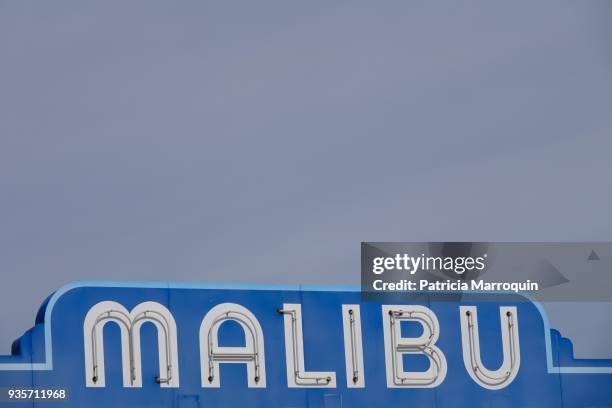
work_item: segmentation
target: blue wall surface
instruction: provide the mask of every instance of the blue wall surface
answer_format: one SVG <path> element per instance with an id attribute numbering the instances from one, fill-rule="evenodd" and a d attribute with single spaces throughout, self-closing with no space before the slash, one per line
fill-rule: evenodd
<path id="1" fill-rule="evenodd" d="M 381 305 L 389 302 L 364 302 L 356 289 L 339 287 L 203 286 L 166 283 L 117 283 L 93 282 L 67 286 L 54 293 L 41 307 L 34 327 L 13 344 L 13 356 L 0 356 L 0 388 L 68 389 L 69 400 L 59 403 L 44 401 L 14 404 L 18 406 L 53 407 L 59 406 L 82 407 L 371 407 L 377 406 L 462 407 L 612 407 L 612 360 L 577 360 L 573 358 L 571 342 L 549 327 L 547 319 L 538 305 L 522 297 L 514 295 L 470 295 L 454 301 L 437 299 L 431 296 L 392 302 L 396 304 L 416 304 L 428 307 L 435 313 L 440 323 L 440 337 L 436 344 L 445 355 L 449 371 L 443 383 L 435 388 L 392 389 L 387 387 Z M 106 300 L 116 301 L 130 310 L 141 302 L 154 301 L 164 305 L 173 315 L 177 325 L 180 380 L 179 388 L 161 388 L 153 379 L 159 373 L 156 334 L 153 325 L 145 324 L 141 329 L 143 386 L 139 388 L 123 388 L 119 329 L 110 323 L 104 330 L 106 382 L 105 388 L 86 388 L 83 322 L 88 310 L 97 303 Z M 205 314 L 214 306 L 226 302 L 237 303 L 249 309 L 260 321 L 265 341 L 266 389 L 248 388 L 245 364 L 221 364 L 221 388 L 202 388 L 200 373 L 199 328 Z M 463 360 L 459 309 L 460 305 L 477 305 L 482 358 L 485 366 L 495 370 L 502 362 L 499 306 L 516 306 L 518 315 L 521 357 L 520 369 L 512 384 L 500 390 L 488 390 L 475 383 L 467 373 Z M 337 388 L 288 388 L 287 381 L 283 316 L 275 311 L 285 303 L 299 303 L 302 308 L 305 360 L 307 371 L 335 371 L 337 379 Z M 363 339 L 365 378 L 365 388 L 347 388 L 342 317 L 342 304 L 360 304 Z M 219 332 L 220 346 L 239 346 L 244 344 L 244 334 L 238 325 L 228 322 L 222 325 Z M 416 371 L 425 370 L 428 364 L 426 359 L 415 358 L 405 361 Z M 403 335 L 412 336 L 408 329 Z M 0 406 L 13 406 L 11 402 Z"/>

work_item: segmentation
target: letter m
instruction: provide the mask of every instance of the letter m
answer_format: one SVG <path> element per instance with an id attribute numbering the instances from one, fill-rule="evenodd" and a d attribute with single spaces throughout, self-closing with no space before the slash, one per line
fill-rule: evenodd
<path id="1" fill-rule="evenodd" d="M 123 382 L 124 387 L 142 387 L 140 330 L 143 324 L 152 323 L 157 330 L 160 374 L 154 378 L 162 387 L 174 388 L 179 386 L 179 373 L 176 323 L 169 310 L 157 302 L 144 302 L 137 305 L 131 312 L 117 302 L 109 301 L 103 301 L 91 307 L 84 320 L 84 340 L 86 387 L 105 387 L 104 328 L 107 323 L 112 323 L 118 325 L 121 335 L 121 347 Z"/>

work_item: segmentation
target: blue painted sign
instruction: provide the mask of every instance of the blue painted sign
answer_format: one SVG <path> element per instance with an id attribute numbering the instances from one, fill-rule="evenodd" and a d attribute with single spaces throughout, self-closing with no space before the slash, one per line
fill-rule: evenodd
<path id="1" fill-rule="evenodd" d="M 91 283 L 68 285 L 52 295 L 39 310 L 35 326 L 13 344 L 12 356 L 0 356 L 0 406 L 141 407 L 336 407 L 379 406 L 468 407 L 477 406 L 514 407 L 612 407 L 612 360 L 574 360 L 571 342 L 550 328 L 546 317 L 539 305 L 515 294 L 483 295 L 464 295 L 461 301 L 442 301 L 433 295 L 394 302 L 362 302 L 359 289 L 326 287 L 197 286 L 168 283 Z"/>

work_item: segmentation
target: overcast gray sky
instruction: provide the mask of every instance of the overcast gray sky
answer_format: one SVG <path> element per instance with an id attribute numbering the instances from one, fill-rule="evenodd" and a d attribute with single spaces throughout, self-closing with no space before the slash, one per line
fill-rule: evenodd
<path id="1" fill-rule="evenodd" d="M 73 2 L 0 1 L 0 352 L 8 352 L 11 341 L 31 326 L 39 303 L 57 287 L 74 280 L 106 279 L 304 283 L 359 283 L 359 241 L 476 240 L 612 240 L 610 175 L 612 171 L 612 2 L 604 1 L 445 2 L 266 2 L 146 1 Z M 585 337 L 576 346 L 587 352 L 605 352 L 604 340 Z M 611 313 L 597 307 L 591 320 L 612 328 Z M 592 329 L 566 324 L 571 337 Z"/>

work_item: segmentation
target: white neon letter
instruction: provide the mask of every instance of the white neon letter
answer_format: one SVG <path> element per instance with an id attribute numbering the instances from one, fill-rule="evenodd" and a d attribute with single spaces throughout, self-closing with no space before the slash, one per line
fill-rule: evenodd
<path id="1" fill-rule="evenodd" d="M 201 383 L 203 388 L 220 388 L 220 363 L 238 363 L 247 364 L 248 388 L 266 388 L 266 380 L 264 344 L 263 331 L 257 318 L 247 309 L 240 305 L 232 303 L 223 303 L 212 308 L 206 315 L 201 323 L 199 335 L 200 343 L 201 377 Z M 230 320 L 239 324 L 244 331 L 245 347 L 219 347 L 218 331 L 223 323 Z"/>
<path id="2" fill-rule="evenodd" d="M 301 304 L 284 304 L 282 309 L 277 311 L 284 315 L 285 346 L 287 366 L 287 375 L 288 387 L 293 388 L 336 388 L 336 372 L 305 372 L 301 309 Z"/>
<path id="3" fill-rule="evenodd" d="M 439 336 L 439 322 L 432 310 L 422 306 L 387 305 L 382 307 L 384 330 L 385 351 L 387 382 L 389 388 L 409 387 L 418 388 L 432 388 L 437 386 L 444 380 L 447 370 L 447 365 L 445 357 L 441 350 L 434 345 Z M 413 372 L 405 370 L 402 358 L 404 354 L 424 354 L 429 360 L 430 366 L 428 370 L 423 372 Z M 417 322 L 424 328 L 421 336 L 414 338 L 405 338 L 401 336 L 401 321 L 412 321 Z"/>
<path id="4" fill-rule="evenodd" d="M 344 337 L 345 360 L 347 384 L 347 388 L 361 388 L 365 387 L 365 378 L 363 356 L 362 336 L 360 312 L 360 306 L 356 304 L 350 304 L 348 305 L 342 305 L 343 327 Z"/>
<path id="5" fill-rule="evenodd" d="M 474 381 L 485 388 L 493 390 L 501 389 L 509 385 L 517 375 L 520 365 L 520 348 L 518 328 L 518 319 L 516 307 L 500 307 L 500 316 L 503 358 L 501 366 L 496 370 L 488 370 L 481 361 L 477 310 L 476 306 L 460 306 L 460 312 L 463 354 L 463 358 L 466 369 Z"/>
<path id="6" fill-rule="evenodd" d="M 110 322 L 117 324 L 121 331 L 122 366 L 124 387 L 142 387 L 141 358 L 140 330 L 143 324 L 148 322 L 154 324 L 158 333 L 158 346 L 160 375 L 155 377 L 155 381 L 159 383 L 162 388 L 172 388 L 179 387 L 179 377 L 177 335 L 176 324 L 174 318 L 164 306 L 155 302 L 145 302 L 138 305 L 130 312 L 117 302 L 109 301 L 103 301 L 93 306 L 86 315 L 84 322 L 84 341 L 86 380 L 86 387 L 105 387 L 104 342 L 103 330 L 105 325 Z"/>

